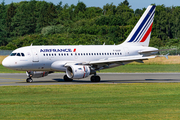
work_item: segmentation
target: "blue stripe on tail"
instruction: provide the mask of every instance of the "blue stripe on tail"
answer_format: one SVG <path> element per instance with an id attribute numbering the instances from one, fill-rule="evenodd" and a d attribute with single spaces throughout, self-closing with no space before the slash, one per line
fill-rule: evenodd
<path id="1" fill-rule="evenodd" d="M 152 19 L 155 13 L 155 10 L 152 14 L 151 18 L 150 18 L 141 32 L 134 42 L 136 42 L 144 31 L 146 29 L 147 25 L 152 26 L 150 25 L 152 24 L 149 25 L 149 23 L 153 21 Z"/>
<path id="2" fill-rule="evenodd" d="M 151 13 L 151 15 L 156 6 L 153 5 L 152 7 L 146 16 L 145 19 L 144 19 L 139 27 L 132 37 L 128 42 L 133 42 L 134 40 L 137 36 L 140 31 L 150 16 L 149 13 Z"/>

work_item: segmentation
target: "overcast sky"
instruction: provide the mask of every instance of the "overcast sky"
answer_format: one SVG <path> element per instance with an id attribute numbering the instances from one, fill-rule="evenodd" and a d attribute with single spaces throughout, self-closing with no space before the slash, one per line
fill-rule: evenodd
<path id="1" fill-rule="evenodd" d="M 145 7 L 145 9 L 148 5 L 156 3 L 154 4 L 158 5 L 162 5 L 163 4 L 167 7 L 176 6 L 180 6 L 180 0 L 128 0 L 128 1 L 130 4 L 131 8 L 135 10 L 136 9 L 138 8 L 141 9 Z M 103 5 L 106 5 L 107 3 L 111 4 L 112 3 L 117 6 L 120 3 L 124 1 L 125 0 L 79 0 L 80 1 L 85 3 L 87 7 L 93 7 L 91 6 L 99 7 L 103 8 Z M 68 5 L 74 4 L 75 6 L 78 2 L 78 0 L 77 0 L 43 0 L 48 2 L 52 2 L 56 5 L 57 4 L 61 1 L 62 1 L 63 5 L 67 3 L 68 3 Z M 5 4 L 10 4 L 11 2 L 30 1 L 28 0 L 5 0 Z M 0 0 L 2 1 L 4 0 Z M 38 0 L 40 1 L 42 0 Z"/>

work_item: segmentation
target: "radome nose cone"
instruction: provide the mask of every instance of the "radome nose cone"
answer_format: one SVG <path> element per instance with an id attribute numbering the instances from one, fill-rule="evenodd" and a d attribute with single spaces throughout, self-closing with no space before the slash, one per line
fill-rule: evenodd
<path id="1" fill-rule="evenodd" d="M 5 67 L 9 66 L 8 65 L 8 60 L 7 62 L 6 58 L 2 61 L 2 65 Z"/>

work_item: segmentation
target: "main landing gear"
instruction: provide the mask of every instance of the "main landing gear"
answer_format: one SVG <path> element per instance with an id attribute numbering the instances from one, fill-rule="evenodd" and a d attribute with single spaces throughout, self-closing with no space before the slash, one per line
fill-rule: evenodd
<path id="1" fill-rule="evenodd" d="M 67 75 L 64 75 L 64 81 L 70 82 L 74 80 L 69 78 L 68 79 Z"/>
<path id="2" fill-rule="evenodd" d="M 92 77 L 91 75 L 91 82 L 100 82 L 100 80 L 101 80 L 99 76 L 97 76 L 93 75 Z"/>
<path id="3" fill-rule="evenodd" d="M 101 78 L 100 80 L 100 76 L 93 75 L 93 77 L 92 75 L 90 80 L 92 81 L 90 82 L 100 82 Z M 73 81 L 73 79 L 68 78 L 67 75 L 64 75 L 64 81 L 69 82 Z"/>
<path id="4" fill-rule="evenodd" d="M 101 79 L 100 76 L 97 76 L 96 73 L 95 71 L 93 76 L 91 76 L 91 82 L 100 82 Z"/>

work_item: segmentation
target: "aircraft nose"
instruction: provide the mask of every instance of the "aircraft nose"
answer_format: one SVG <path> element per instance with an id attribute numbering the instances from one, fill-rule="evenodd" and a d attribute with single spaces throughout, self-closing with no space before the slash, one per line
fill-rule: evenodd
<path id="1" fill-rule="evenodd" d="M 8 67 L 10 65 L 8 64 L 9 62 L 8 58 L 6 58 L 2 61 L 2 65 L 5 67 Z"/>

